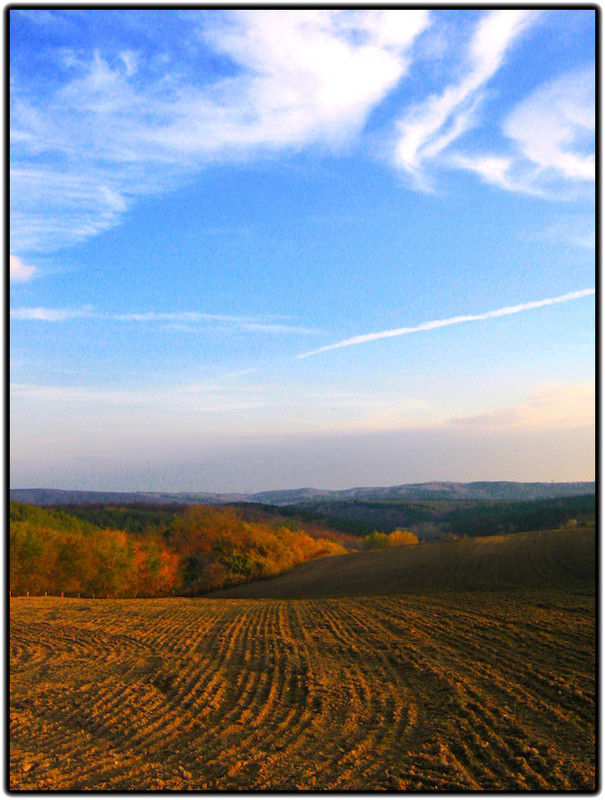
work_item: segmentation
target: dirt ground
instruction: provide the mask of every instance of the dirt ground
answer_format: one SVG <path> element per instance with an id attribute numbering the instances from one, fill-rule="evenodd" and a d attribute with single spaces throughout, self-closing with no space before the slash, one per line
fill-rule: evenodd
<path id="1" fill-rule="evenodd" d="M 545 588 L 515 592 L 467 591 L 304 600 L 240 599 L 81 600 L 53 598 L 12 598 L 10 607 L 10 790 L 319 790 L 595 790 L 595 602 L 590 593 Z"/>
<path id="2" fill-rule="evenodd" d="M 454 591 L 482 590 L 517 591 L 519 587 L 555 587 L 572 589 L 595 584 L 595 533 L 593 529 L 542 531 L 468 538 L 457 541 L 434 542 L 321 558 L 308 561 L 270 580 L 258 581 L 212 593 L 216 597 L 261 598 L 309 598 L 363 595 L 385 595 L 439 590 Z"/>

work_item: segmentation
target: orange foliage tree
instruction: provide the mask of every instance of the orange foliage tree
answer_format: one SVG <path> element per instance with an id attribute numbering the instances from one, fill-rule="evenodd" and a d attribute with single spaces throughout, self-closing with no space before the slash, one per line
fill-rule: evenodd
<path id="1" fill-rule="evenodd" d="M 418 538 L 412 531 L 397 529 L 389 534 L 389 540 L 390 546 L 395 546 L 411 544 L 418 544 Z"/>
<path id="2" fill-rule="evenodd" d="M 190 591 L 194 593 L 249 580 L 268 577 L 288 569 L 305 560 L 322 555 L 330 555 L 347 552 L 340 544 L 323 539 L 315 539 L 300 531 L 294 531 L 284 526 L 275 527 L 267 522 L 248 522 L 243 520 L 238 510 L 232 507 L 192 506 L 186 510 L 181 518 L 176 519 L 170 533 L 170 541 L 175 551 L 184 558 L 184 580 Z"/>
<path id="3" fill-rule="evenodd" d="M 15 593 L 82 593 L 88 596 L 139 597 L 162 595 L 182 590 L 191 595 L 236 583 L 272 576 L 311 558 L 347 552 L 345 548 L 333 541 L 311 537 L 303 531 L 265 521 L 245 522 L 236 508 L 231 507 L 193 506 L 174 518 L 165 538 L 157 532 L 134 534 L 109 528 L 101 528 L 61 512 L 52 512 L 16 504 L 11 510 L 10 543 L 10 588 Z"/>
<path id="4" fill-rule="evenodd" d="M 82 593 L 88 596 L 148 596 L 168 593 L 178 586 L 180 580 L 178 555 L 168 549 L 159 536 L 137 538 L 122 531 L 97 528 L 64 515 L 32 509 L 31 514 L 19 507 L 10 522 L 9 545 L 9 579 L 11 592 L 20 595 L 28 591 L 34 594 Z"/>

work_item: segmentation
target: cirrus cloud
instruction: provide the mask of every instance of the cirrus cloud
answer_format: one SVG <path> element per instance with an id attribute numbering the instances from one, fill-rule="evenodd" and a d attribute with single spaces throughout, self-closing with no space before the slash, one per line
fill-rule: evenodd
<path id="1" fill-rule="evenodd" d="M 411 44 L 431 22 L 428 11 L 400 10 L 353 11 L 312 9 L 279 11 L 186 12 L 187 45 L 193 54 L 207 48 L 229 61 L 231 70 L 208 77 L 198 75 L 187 63 L 168 56 L 159 73 L 156 59 L 130 50 L 116 54 L 96 50 L 92 55 L 65 58 L 66 80 L 54 91 L 33 99 L 17 73 L 12 76 L 11 107 L 11 236 L 20 251 L 48 251 L 75 244 L 118 224 L 136 197 L 171 188 L 212 161 L 244 157 L 254 153 L 298 149 L 315 143 L 337 149 L 357 136 L 373 108 L 396 86 L 409 67 Z"/>
<path id="2" fill-rule="evenodd" d="M 277 321 L 274 316 L 260 317 L 250 317 L 187 311 L 167 312 L 135 312 L 121 313 L 97 312 L 90 304 L 79 308 L 16 307 L 10 310 L 10 318 L 21 321 L 38 321 L 56 323 L 69 322 L 76 319 L 95 319 L 122 323 L 153 324 L 180 331 L 198 333 L 211 328 L 224 331 L 290 335 L 316 335 L 322 332 L 318 329 Z"/>
<path id="3" fill-rule="evenodd" d="M 455 154 L 450 157 L 450 165 L 475 172 L 486 182 L 501 189 L 552 198 L 571 195 L 570 187 L 591 184 L 595 178 L 594 136 L 595 132 L 595 77 L 593 69 L 584 69 L 562 75 L 543 85 L 516 106 L 504 121 L 502 129 L 510 144 L 509 152 L 498 154 L 476 153 L 472 155 Z"/>
<path id="4" fill-rule="evenodd" d="M 521 34 L 536 18 L 536 12 L 518 10 L 498 10 L 487 13 L 480 19 L 463 58 L 465 76 L 457 83 L 453 83 L 446 87 L 441 94 L 434 94 L 408 110 L 398 124 L 398 140 L 395 148 L 394 159 L 395 165 L 414 177 L 417 187 L 426 188 L 428 179 L 424 173 L 424 162 L 434 159 L 454 141 L 475 124 L 475 114 L 483 99 L 483 88 L 501 66 L 507 53 Z"/>

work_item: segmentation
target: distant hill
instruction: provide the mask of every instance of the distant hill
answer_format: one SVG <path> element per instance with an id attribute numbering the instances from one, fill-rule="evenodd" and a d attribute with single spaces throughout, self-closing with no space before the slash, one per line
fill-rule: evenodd
<path id="1" fill-rule="evenodd" d="M 496 482 L 479 482 L 463 483 L 435 481 L 431 482 L 387 487 L 358 487 L 346 490 L 322 491 L 308 488 L 295 490 L 261 492 L 253 495 L 255 501 L 278 505 L 298 505 L 322 503 L 329 500 L 383 500 L 387 501 L 404 500 L 533 500 L 595 493 L 595 482 L 570 482 L 566 483 L 544 482 L 529 483 L 500 481 Z"/>
<path id="2" fill-rule="evenodd" d="M 211 596 L 249 598 L 305 598 L 394 594 L 420 591 L 447 590 L 499 590 L 516 587 L 532 590 L 544 586 L 593 592 L 595 583 L 595 531 L 578 529 L 520 533 L 447 542 L 435 542 L 334 556 L 305 563 L 275 578 L 216 592 Z"/>
<path id="3" fill-rule="evenodd" d="M 10 501 L 26 503 L 33 505 L 66 505 L 111 503 L 112 504 L 140 504 L 167 505 L 220 504 L 247 501 L 250 497 L 244 494 L 184 493 L 154 492 L 124 492 L 48 489 L 10 489 L 9 494 Z"/>
<path id="4" fill-rule="evenodd" d="M 9 493 L 10 500 L 36 505 L 98 503 L 202 504 L 215 504 L 245 502 L 259 503 L 279 506 L 320 504 L 327 501 L 363 500 L 367 501 L 426 500 L 491 500 L 526 501 L 595 493 L 595 482 L 539 483 L 508 482 L 504 481 L 460 483 L 432 482 L 386 487 L 360 487 L 344 490 L 321 490 L 309 488 L 269 491 L 248 494 L 234 493 L 186 492 L 182 493 L 160 492 L 114 492 L 47 489 L 11 489 Z"/>

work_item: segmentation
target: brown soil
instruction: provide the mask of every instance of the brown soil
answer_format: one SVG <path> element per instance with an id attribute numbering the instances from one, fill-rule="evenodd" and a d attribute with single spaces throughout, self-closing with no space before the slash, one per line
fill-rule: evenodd
<path id="1" fill-rule="evenodd" d="M 520 587 L 544 587 L 553 586 L 571 588 L 595 583 L 595 533 L 594 529 L 544 531 L 471 538 L 461 540 L 410 545 L 318 559 L 303 564 L 273 579 L 244 585 L 212 594 L 217 597 L 282 598 L 305 598 L 382 594 L 397 594 L 421 591 L 448 590 L 516 590 Z"/>
<path id="2" fill-rule="evenodd" d="M 584 588 L 519 588 L 515 592 L 466 591 L 320 599 L 226 599 L 82 600 L 51 598 L 13 598 L 10 604 L 10 790 L 320 790 L 595 790 L 595 601 L 589 584 Z"/>

